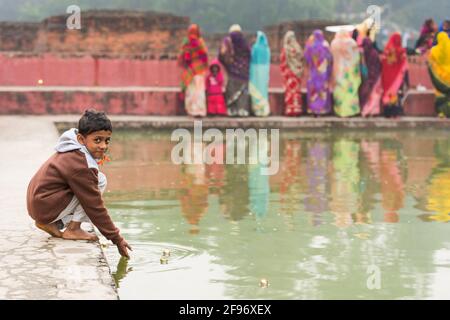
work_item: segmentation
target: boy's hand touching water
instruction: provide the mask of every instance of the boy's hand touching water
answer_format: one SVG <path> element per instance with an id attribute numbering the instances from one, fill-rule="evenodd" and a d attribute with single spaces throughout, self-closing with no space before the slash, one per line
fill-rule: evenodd
<path id="1" fill-rule="evenodd" d="M 129 259 L 130 257 L 128 253 L 128 249 L 131 251 L 133 251 L 131 247 L 126 241 L 127 240 L 122 240 L 117 246 L 118 250 L 122 257 L 125 257 Z"/>

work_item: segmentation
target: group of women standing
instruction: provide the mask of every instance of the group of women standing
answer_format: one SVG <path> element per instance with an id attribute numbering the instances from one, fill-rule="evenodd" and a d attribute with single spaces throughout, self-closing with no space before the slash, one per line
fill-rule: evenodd
<path id="1" fill-rule="evenodd" d="M 388 117 L 398 117 L 401 113 L 401 107 L 402 87 L 407 83 L 407 61 L 406 50 L 402 47 L 400 34 L 396 33 L 392 35 L 383 53 L 379 53 L 374 42 L 369 35 L 354 39 L 349 31 L 339 31 L 330 45 L 325 38 L 322 31 L 316 30 L 307 41 L 304 52 L 291 31 L 287 33 L 284 40 L 284 45 L 281 56 L 281 68 L 286 84 L 285 106 L 287 116 L 297 116 L 302 114 L 301 99 L 302 79 L 306 79 L 307 103 L 306 112 L 315 116 L 334 114 L 340 117 L 351 117 L 361 115 L 365 117 L 377 116 L 383 113 Z"/>
<path id="2" fill-rule="evenodd" d="M 285 86 L 285 115 L 295 117 L 305 113 L 315 116 L 335 114 L 340 117 L 352 117 L 360 115 L 367 117 L 382 115 L 395 118 L 402 114 L 402 100 L 409 84 L 407 51 L 402 45 L 402 38 L 400 32 L 391 35 L 383 51 L 378 50 L 375 42 L 373 29 L 355 32 L 339 31 L 330 45 L 320 30 L 314 31 L 307 41 L 304 50 L 297 40 L 294 31 L 287 32 L 284 38 L 280 59 L 280 66 Z M 234 117 L 258 116 L 263 117 L 270 115 L 269 96 L 268 92 L 270 71 L 271 55 L 267 38 L 263 32 L 258 32 L 256 41 L 251 49 L 239 25 L 233 25 L 221 45 L 218 58 L 208 65 L 208 52 L 197 25 L 192 25 L 184 42 L 180 62 L 183 67 L 183 91 L 185 95 L 186 110 L 189 115 L 202 117 L 208 115 L 228 115 Z M 450 55 L 449 24 L 444 23 L 433 44 L 427 36 L 423 42 L 431 47 L 429 59 L 430 74 L 438 92 L 439 111 L 450 117 Z M 225 79 L 222 73 L 222 65 L 226 72 L 227 80 L 225 94 L 221 94 Z M 307 96 L 305 107 L 302 98 L 303 84 L 306 88 Z"/>
<path id="3" fill-rule="evenodd" d="M 227 115 L 233 117 L 246 117 L 251 115 L 263 117 L 270 115 L 269 96 L 268 92 L 271 56 L 267 38 L 263 32 L 258 32 L 255 44 L 250 47 L 239 25 L 233 25 L 221 45 L 218 57 L 208 65 L 208 51 L 200 33 L 198 25 L 194 24 L 189 27 L 188 34 L 184 41 L 181 53 L 179 57 L 179 63 L 183 69 L 182 84 L 182 90 L 184 94 L 186 111 L 190 115 L 196 117 L 203 117 L 207 115 Z M 221 93 L 224 80 L 222 65 L 226 71 L 228 80 L 226 86 L 225 94 Z"/>

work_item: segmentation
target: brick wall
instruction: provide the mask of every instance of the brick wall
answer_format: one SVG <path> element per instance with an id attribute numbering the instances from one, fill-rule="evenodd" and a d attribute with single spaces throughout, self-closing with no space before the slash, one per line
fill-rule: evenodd
<path id="1" fill-rule="evenodd" d="M 39 23 L 30 23 L 8 22 L 0 22 L 0 51 L 8 51 L 25 52 L 29 52 L 34 51 L 39 27 Z"/>

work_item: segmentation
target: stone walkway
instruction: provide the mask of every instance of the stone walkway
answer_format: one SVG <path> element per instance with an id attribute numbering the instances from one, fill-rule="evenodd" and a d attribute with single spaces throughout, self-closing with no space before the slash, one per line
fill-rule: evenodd
<path id="1" fill-rule="evenodd" d="M 50 117 L 42 117 L 1 116 L 0 121 L 0 248 L 0 299 L 118 299 L 118 297 L 110 271 L 99 243 L 78 242 L 55 239 L 35 228 L 34 224 L 27 214 L 25 197 L 28 183 L 32 176 L 44 161 L 52 154 L 58 135 Z"/>

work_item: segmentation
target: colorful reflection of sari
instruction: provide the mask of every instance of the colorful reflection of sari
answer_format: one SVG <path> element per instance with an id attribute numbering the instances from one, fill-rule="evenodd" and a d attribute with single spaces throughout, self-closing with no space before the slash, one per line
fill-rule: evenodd
<path id="1" fill-rule="evenodd" d="M 390 117 L 396 117 L 402 114 L 401 100 L 403 95 L 402 88 L 404 84 L 408 66 L 406 51 L 402 46 L 402 39 L 400 33 L 394 33 L 390 38 L 384 50 L 382 61 L 382 83 L 384 92 L 382 100 L 383 102 L 385 116 Z"/>
<path id="2" fill-rule="evenodd" d="M 335 225 L 341 228 L 349 227 L 353 223 L 352 214 L 359 209 L 360 191 L 359 187 L 360 183 L 359 158 L 360 146 L 357 142 L 346 140 L 341 140 L 334 143 L 333 166 L 333 178 L 331 181 L 331 195 L 332 199 L 330 203 L 330 208 L 335 217 Z"/>
<path id="3" fill-rule="evenodd" d="M 284 38 L 280 59 L 281 60 L 280 65 L 281 71 L 284 79 L 285 93 L 285 115 L 294 117 L 302 114 L 302 91 L 301 93 L 302 85 L 302 80 L 304 69 L 304 62 L 303 49 L 297 41 L 293 31 L 288 31 Z"/>
<path id="4" fill-rule="evenodd" d="M 316 30 L 307 41 L 305 53 L 305 59 L 309 72 L 309 77 L 307 83 L 308 112 L 317 115 L 323 115 L 331 112 L 331 91 L 330 83 L 332 72 L 332 56 L 330 51 L 328 42 L 325 39 L 322 31 Z"/>
<path id="5" fill-rule="evenodd" d="M 429 61 L 428 61 L 431 78 L 436 90 L 436 108 L 438 113 L 443 116 L 450 117 L 450 39 L 446 32 L 439 32 L 437 39 L 437 46 L 433 47 L 429 56 Z"/>
<path id="6" fill-rule="evenodd" d="M 260 162 L 258 154 L 268 155 L 268 144 L 260 144 L 258 145 L 254 144 L 249 146 L 249 153 L 248 178 L 249 201 L 250 207 L 250 211 L 258 218 L 263 218 L 267 215 L 269 204 L 270 187 L 269 182 L 269 175 L 262 175 L 262 170 L 265 166 Z"/>
<path id="7" fill-rule="evenodd" d="M 230 29 L 230 34 L 224 38 L 220 49 L 219 58 L 220 61 L 227 71 L 228 79 L 225 96 L 228 109 L 228 114 L 231 116 L 249 116 L 251 103 L 248 89 L 249 71 L 251 52 L 250 48 L 240 28 Z"/>
<path id="8" fill-rule="evenodd" d="M 328 166 L 330 154 L 330 147 L 328 143 L 324 142 L 316 142 L 308 146 L 308 155 L 306 160 L 307 190 L 305 197 L 305 209 L 307 212 L 311 212 L 317 215 L 323 213 L 328 210 L 328 199 L 329 191 L 327 190 L 328 180 Z M 320 220 L 319 217 L 314 217 L 314 225 L 320 224 Z"/>
<path id="9" fill-rule="evenodd" d="M 181 209 L 183 215 L 192 227 L 189 232 L 192 234 L 196 234 L 199 232 L 198 225 L 203 216 L 206 214 L 208 207 L 208 186 L 205 177 L 205 165 L 186 165 L 182 180 L 183 192 L 180 197 Z"/>
<path id="10" fill-rule="evenodd" d="M 444 167 L 446 168 L 440 168 L 435 170 L 436 173 L 432 175 L 432 176 L 428 190 L 428 193 L 426 209 L 435 213 L 429 217 L 430 220 L 439 222 L 443 222 L 447 223 L 450 222 L 450 168 Z"/>
<path id="11" fill-rule="evenodd" d="M 374 44 L 369 38 L 365 38 L 362 43 L 363 51 L 363 60 L 368 72 L 367 71 L 367 76 L 363 77 L 362 85 L 360 87 L 359 92 L 360 104 L 362 108 L 362 117 L 376 116 L 381 113 L 381 105 L 382 87 L 381 82 L 382 67 L 380 58 L 378 52 L 374 46 Z"/>
<path id="12" fill-rule="evenodd" d="M 450 142 L 447 140 L 441 140 L 436 143 L 434 150 L 436 157 L 440 163 L 437 167 L 433 169 L 433 172 L 429 180 L 429 184 L 427 188 L 426 209 L 434 213 L 430 215 L 426 215 L 426 221 L 433 221 L 449 223 L 450 221 L 450 168 L 448 164 L 450 161 Z"/>
<path id="13" fill-rule="evenodd" d="M 301 141 L 297 140 L 285 140 L 282 161 L 279 174 L 280 174 L 279 192 L 280 200 L 280 209 L 283 216 L 290 229 L 294 227 L 293 220 L 295 215 L 300 209 L 300 200 L 302 193 L 303 195 L 301 182 L 304 182 L 302 168 L 304 171 L 304 166 L 302 166 L 301 156 L 302 146 Z"/>
<path id="14" fill-rule="evenodd" d="M 260 117 L 265 117 L 270 114 L 269 95 L 268 91 L 269 87 L 270 72 L 271 54 L 266 35 L 262 32 L 258 30 L 256 42 L 252 47 L 252 51 L 250 69 L 250 75 L 249 90 L 252 102 L 252 110 L 254 115 Z"/>
<path id="15" fill-rule="evenodd" d="M 352 39 L 349 33 L 345 31 L 341 31 L 337 33 L 331 45 L 331 50 L 333 57 L 333 76 L 335 83 L 333 94 L 334 100 L 334 109 L 337 116 L 344 117 L 351 117 L 360 113 L 360 109 L 358 91 L 361 83 L 360 66 L 360 53 L 356 41 Z"/>
<path id="16" fill-rule="evenodd" d="M 207 49 L 203 39 L 201 38 L 199 25 L 193 24 L 188 28 L 188 37 L 183 40 L 182 50 L 179 59 L 179 65 L 183 68 L 182 79 L 182 91 L 185 92 L 185 104 L 187 113 L 192 116 L 206 116 L 207 112 L 206 106 L 205 83 L 205 74 L 208 69 L 208 62 Z"/>
<path id="17" fill-rule="evenodd" d="M 228 219 L 232 221 L 238 221 L 249 215 L 249 204 L 248 173 L 247 167 L 243 165 L 226 165 L 225 168 L 226 175 L 225 176 L 225 184 L 220 192 L 219 199 L 222 214 Z"/>
<path id="18" fill-rule="evenodd" d="M 404 184 L 398 163 L 398 156 L 396 150 L 385 149 L 381 151 L 380 173 L 381 185 L 382 205 L 385 211 L 384 220 L 386 222 L 393 223 L 397 223 L 399 219 L 398 211 L 403 208 L 405 195 Z"/>
<path id="19" fill-rule="evenodd" d="M 364 159 L 361 163 L 361 201 L 360 205 L 361 211 L 359 214 L 355 214 L 355 221 L 358 223 L 373 223 L 372 214 L 377 202 L 375 197 L 379 192 L 380 155 L 381 146 L 379 141 L 371 141 L 363 140 L 361 143 L 361 148 Z"/>

